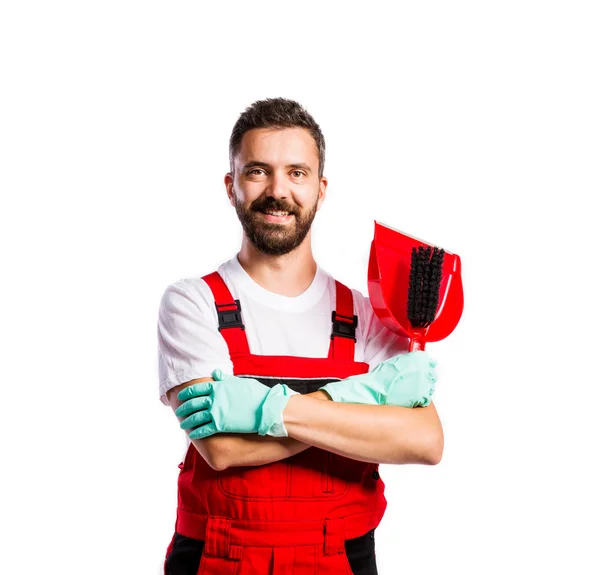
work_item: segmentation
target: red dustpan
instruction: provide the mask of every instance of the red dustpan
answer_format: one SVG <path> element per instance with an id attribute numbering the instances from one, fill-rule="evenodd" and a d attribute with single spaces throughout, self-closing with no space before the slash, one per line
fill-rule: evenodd
<path id="1" fill-rule="evenodd" d="M 372 242 L 368 270 L 368 288 L 370 300 L 375 312 L 384 325 L 396 334 L 410 338 L 409 351 L 424 349 L 425 343 L 438 341 L 448 336 L 459 322 L 463 309 L 463 294 L 460 257 L 445 250 L 441 272 L 441 280 L 439 290 L 439 300 L 433 321 L 426 327 L 413 327 L 409 319 L 407 310 L 412 250 L 419 247 L 434 248 L 433 244 L 428 243 L 393 229 L 376 221 L 374 237 Z"/>

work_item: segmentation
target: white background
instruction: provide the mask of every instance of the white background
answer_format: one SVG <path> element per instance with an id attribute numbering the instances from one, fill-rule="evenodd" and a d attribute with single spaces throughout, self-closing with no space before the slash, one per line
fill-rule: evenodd
<path id="1" fill-rule="evenodd" d="M 169 282 L 209 272 L 238 251 L 242 231 L 224 192 L 223 177 L 228 169 L 228 138 L 239 113 L 257 99 L 280 96 L 296 99 L 316 118 L 326 137 L 329 195 L 314 224 L 313 243 L 317 261 L 338 279 L 367 293 L 366 269 L 375 218 L 462 256 L 465 306 L 460 324 L 448 338 L 427 348 L 439 362 L 436 402 L 445 430 L 445 456 L 438 466 L 381 466 L 389 507 L 375 539 L 380 575 L 410 574 L 599 573 L 598 438 L 598 209 L 600 141 L 599 20 L 595 2 L 322 2 L 155 2 L 4 2 L 0 11 L 0 130 L 2 365 L 2 572 L 13 575 L 34 573 L 158 575 L 174 528 L 177 475 L 185 440 L 173 412 L 158 401 L 156 324 L 159 299 Z"/>

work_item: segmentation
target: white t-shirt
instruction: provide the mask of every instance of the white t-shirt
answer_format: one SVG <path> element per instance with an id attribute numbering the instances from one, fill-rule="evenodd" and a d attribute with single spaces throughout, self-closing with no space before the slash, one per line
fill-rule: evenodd
<path id="1" fill-rule="evenodd" d="M 328 357 L 332 326 L 331 315 L 336 303 L 335 279 L 318 266 L 315 277 L 308 289 L 299 296 L 290 297 L 273 293 L 258 285 L 241 266 L 237 256 L 219 266 L 218 271 L 234 298 L 239 299 L 250 353 L 257 355 L 280 355 L 321 358 Z M 169 406 L 165 392 L 178 385 L 197 378 L 210 377 L 213 370 L 218 368 L 229 374 L 234 373 L 226 341 L 218 330 L 218 318 L 213 294 L 201 276 L 178 280 L 167 287 L 160 302 L 158 322 L 158 345 L 159 393 L 161 401 Z M 354 361 L 368 363 L 371 369 L 383 361 L 408 350 L 408 339 L 395 334 L 384 326 L 374 312 L 368 298 L 364 297 L 359 291 L 352 289 L 354 313 L 358 318 Z"/>

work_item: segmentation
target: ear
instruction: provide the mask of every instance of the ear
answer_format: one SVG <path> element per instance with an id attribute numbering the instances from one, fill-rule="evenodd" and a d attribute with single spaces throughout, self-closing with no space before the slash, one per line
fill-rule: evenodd
<path id="1" fill-rule="evenodd" d="M 233 175 L 229 172 L 225 175 L 224 179 L 224 183 L 226 188 L 226 192 L 231 205 L 234 206 L 233 191 L 233 186 L 234 180 Z"/>
<path id="2" fill-rule="evenodd" d="M 328 180 L 324 177 L 322 177 L 321 179 L 320 177 L 319 189 L 318 202 L 317 207 L 317 211 L 320 210 L 321 206 L 325 199 L 326 195 L 326 189 L 328 184 Z"/>

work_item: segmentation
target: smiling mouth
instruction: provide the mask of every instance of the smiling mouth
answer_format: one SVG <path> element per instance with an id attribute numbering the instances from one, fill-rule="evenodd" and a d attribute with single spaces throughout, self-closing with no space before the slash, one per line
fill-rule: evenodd
<path id="1" fill-rule="evenodd" d="M 285 211 L 280 211 L 270 210 L 268 211 L 258 210 L 264 217 L 267 221 L 274 222 L 285 222 L 289 220 L 293 217 L 292 213 Z"/>

